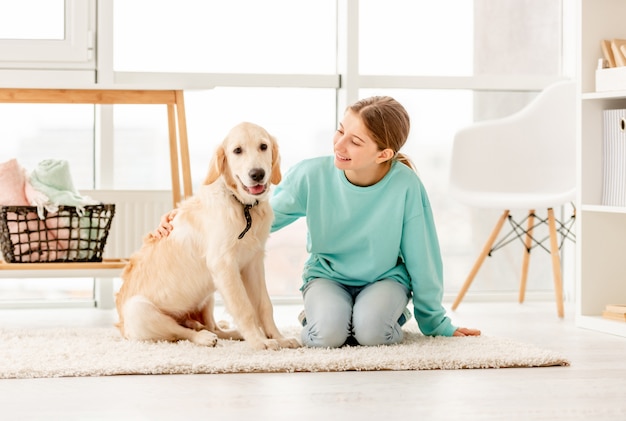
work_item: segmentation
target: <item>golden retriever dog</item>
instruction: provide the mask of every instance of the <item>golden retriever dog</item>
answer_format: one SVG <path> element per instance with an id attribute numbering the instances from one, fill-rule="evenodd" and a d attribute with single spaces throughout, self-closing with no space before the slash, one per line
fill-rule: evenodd
<path id="1" fill-rule="evenodd" d="M 170 341 L 187 340 L 200 345 L 214 346 L 218 339 L 246 340 L 254 349 L 294 348 L 301 346 L 295 338 L 286 338 L 279 332 L 273 317 L 273 309 L 266 286 L 264 265 L 265 247 L 273 217 L 273 213 L 268 201 L 270 184 L 278 184 L 281 179 L 279 150 L 275 138 L 260 126 L 250 123 L 241 123 L 233 128 L 227 135 L 213 157 L 206 180 L 197 193 L 181 202 L 172 222 L 174 228 L 168 236 L 160 239 L 149 234 L 140 249 L 132 255 L 122 274 L 123 284 L 115 299 L 119 318 L 118 327 L 125 338 L 136 340 Z M 228 312 L 232 317 L 236 330 L 219 326 L 214 319 L 214 295 L 217 291 L 221 295 Z"/>

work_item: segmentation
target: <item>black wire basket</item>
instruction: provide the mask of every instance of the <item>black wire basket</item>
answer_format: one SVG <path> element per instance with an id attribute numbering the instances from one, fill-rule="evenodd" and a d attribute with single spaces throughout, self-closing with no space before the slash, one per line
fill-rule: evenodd
<path id="1" fill-rule="evenodd" d="M 101 262 L 104 249 L 115 212 L 115 204 L 84 205 L 81 213 L 75 206 L 59 206 L 58 212 L 52 213 L 44 210 L 44 219 L 40 219 L 37 213 L 37 207 L 31 206 L 0 206 L 0 249 L 6 263 L 95 262 Z"/>

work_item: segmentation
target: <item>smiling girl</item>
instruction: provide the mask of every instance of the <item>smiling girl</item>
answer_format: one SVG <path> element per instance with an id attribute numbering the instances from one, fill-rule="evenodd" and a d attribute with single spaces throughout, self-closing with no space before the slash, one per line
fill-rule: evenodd
<path id="1" fill-rule="evenodd" d="M 314 347 L 338 347 L 351 340 L 362 345 L 390 344 L 400 342 L 403 337 L 401 326 L 410 315 L 403 311 L 412 297 L 415 319 L 424 335 L 456 336 L 479 335 L 479 330 L 454 327 L 441 304 L 443 290 L 442 263 L 437 235 L 427 194 L 409 159 L 399 151 L 407 139 L 410 127 L 409 115 L 402 105 L 391 97 L 371 97 L 357 102 L 348 108 L 333 138 L 334 156 L 320 157 L 303 161 L 288 171 L 270 201 L 275 215 L 272 231 L 278 230 L 305 216 L 308 230 L 307 249 L 310 255 L 304 267 L 302 291 L 304 302 L 302 341 L 304 345 Z"/>

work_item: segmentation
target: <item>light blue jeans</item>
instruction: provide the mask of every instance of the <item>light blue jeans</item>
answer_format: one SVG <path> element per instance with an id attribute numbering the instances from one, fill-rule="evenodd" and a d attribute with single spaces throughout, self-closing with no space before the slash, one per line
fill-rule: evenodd
<path id="1" fill-rule="evenodd" d="M 378 345 L 399 343 L 403 338 L 401 324 L 405 322 L 405 318 L 401 316 L 408 303 L 410 296 L 409 290 L 403 284 L 391 279 L 384 279 L 362 287 L 350 287 L 328 279 L 318 278 L 308 282 L 303 289 L 304 308 L 306 321 L 301 334 L 302 343 L 308 347 L 340 347 L 351 340 L 361 345 Z"/>

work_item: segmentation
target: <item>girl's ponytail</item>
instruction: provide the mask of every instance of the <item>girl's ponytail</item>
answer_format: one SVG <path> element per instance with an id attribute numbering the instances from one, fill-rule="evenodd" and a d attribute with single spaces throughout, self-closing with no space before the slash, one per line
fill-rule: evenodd
<path id="1" fill-rule="evenodd" d="M 407 166 L 417 173 L 417 169 L 412 161 L 406 154 L 398 152 L 396 155 L 395 160 Z"/>

